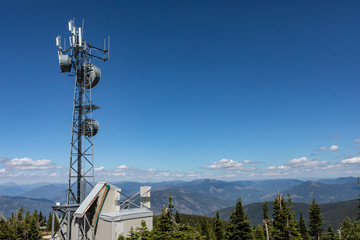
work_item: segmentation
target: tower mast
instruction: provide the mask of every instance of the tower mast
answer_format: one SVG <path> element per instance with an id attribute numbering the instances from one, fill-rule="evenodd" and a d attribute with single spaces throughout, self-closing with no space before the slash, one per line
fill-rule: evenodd
<path id="1" fill-rule="evenodd" d="M 91 190 L 95 185 L 94 172 L 93 138 L 99 130 L 99 123 L 93 119 L 93 111 L 100 108 L 92 102 L 92 88 L 98 84 L 101 76 L 101 72 L 99 68 L 90 62 L 94 58 L 99 59 L 103 61 L 107 61 L 109 57 L 109 51 L 105 49 L 101 49 L 93 46 L 83 39 L 83 29 L 75 27 L 74 20 L 70 20 L 68 24 L 70 33 L 69 40 L 71 46 L 67 49 L 63 49 L 61 45 L 61 36 L 56 37 L 56 44 L 59 48 L 58 52 L 60 68 L 61 72 L 67 73 L 71 76 L 75 76 L 75 81 L 73 105 L 72 130 L 71 135 L 70 151 L 69 174 L 66 204 L 53 207 L 53 218 L 60 213 L 61 217 L 59 234 L 65 239 L 70 239 L 70 224 L 65 224 L 71 222 L 72 214 L 78 205 L 82 203 L 86 196 L 87 190 Z M 62 224 L 67 226 L 62 228 Z"/>

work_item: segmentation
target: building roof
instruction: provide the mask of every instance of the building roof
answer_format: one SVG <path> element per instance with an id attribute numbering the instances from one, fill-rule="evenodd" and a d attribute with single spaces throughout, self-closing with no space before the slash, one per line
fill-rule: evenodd
<path id="1" fill-rule="evenodd" d="M 147 217 L 151 217 L 153 216 L 153 212 L 146 208 L 133 208 L 131 209 L 123 209 L 118 212 L 105 212 L 100 214 L 100 218 L 106 221 L 114 222 L 115 221 L 121 221 L 130 219 L 143 218 Z"/>
<path id="2" fill-rule="evenodd" d="M 90 207 L 92 204 L 96 199 L 100 193 L 103 188 L 105 187 L 106 183 L 104 182 L 100 182 L 96 184 L 96 185 L 85 199 L 80 205 L 74 214 L 75 216 L 76 217 L 81 218 L 86 212 Z"/>

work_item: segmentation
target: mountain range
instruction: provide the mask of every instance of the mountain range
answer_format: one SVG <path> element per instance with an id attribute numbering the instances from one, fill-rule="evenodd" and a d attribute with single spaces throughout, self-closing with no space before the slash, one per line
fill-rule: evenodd
<path id="1" fill-rule="evenodd" d="M 263 180 L 253 181 L 235 181 L 229 182 L 210 179 L 201 179 L 188 182 L 182 181 L 173 181 L 152 183 L 152 182 L 143 183 L 135 182 L 118 182 L 112 183 L 122 189 L 123 193 L 128 195 L 139 191 L 139 187 L 145 185 L 152 186 L 151 195 L 151 200 L 152 208 L 155 214 L 160 214 L 163 207 L 168 204 L 168 199 L 171 193 L 176 210 L 183 214 L 206 215 L 223 208 L 234 206 L 238 198 L 241 198 L 244 205 L 267 201 L 272 202 L 278 192 L 285 196 L 289 194 L 293 201 L 297 203 L 310 203 L 314 197 L 318 203 L 326 203 L 344 201 L 355 199 L 359 196 L 359 187 L 357 183 L 357 179 L 353 177 L 345 177 L 347 178 L 329 179 L 322 179 L 314 181 L 304 181 L 293 179 Z M 29 201 L 34 201 L 37 199 L 46 199 L 53 203 L 58 202 L 64 203 L 66 199 L 66 184 L 47 184 L 43 183 L 28 185 L 19 185 L 12 183 L 0 184 L 0 195 L 11 197 L 22 197 L 30 199 Z M 0 202 L 0 212 L 3 211 L 5 204 Z"/>
<path id="2" fill-rule="evenodd" d="M 339 202 L 335 202 L 319 204 L 325 225 L 325 229 L 330 223 L 335 230 L 344 220 L 346 216 L 352 219 L 358 216 L 359 210 L 358 205 L 360 200 L 354 199 L 346 201 Z M 263 217 L 262 206 L 263 203 L 252 203 L 243 207 L 245 212 L 248 216 L 252 224 L 253 225 L 262 224 Z M 302 213 L 305 220 L 307 223 L 308 217 L 308 210 L 311 204 L 305 203 L 293 203 L 296 220 L 299 221 L 300 212 Z M 228 207 L 218 211 L 221 220 L 228 221 L 230 218 L 230 216 L 235 209 L 235 207 Z M 273 213 L 273 204 L 269 201 L 268 204 L 269 216 L 271 217 Z M 216 211 L 206 216 L 210 217 L 216 217 Z"/>

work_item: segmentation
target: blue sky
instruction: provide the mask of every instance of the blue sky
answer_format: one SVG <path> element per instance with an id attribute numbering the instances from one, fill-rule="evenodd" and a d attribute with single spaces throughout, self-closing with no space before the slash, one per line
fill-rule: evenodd
<path id="1" fill-rule="evenodd" d="M 359 84 L 360 28 L 360 3 L 356 1 L 130 1 L 35 1 L 3 1 L 0 11 L 2 52 L 0 56 L 1 88 L 0 182 L 66 181 L 69 158 L 74 79 L 60 73 L 55 36 L 68 37 L 67 22 L 74 17 L 77 26 L 85 19 L 84 40 L 102 47 L 104 38 L 111 35 L 111 54 L 108 63 L 94 62 L 103 71 L 100 82 L 93 90 L 93 99 L 102 109 L 95 112 L 94 117 L 100 124 L 100 131 L 94 139 L 95 164 L 97 180 L 120 181 L 124 180 L 137 181 L 188 180 L 205 177 L 228 180 L 276 178 L 305 178 L 357 176 L 360 169 L 360 113 Z"/>

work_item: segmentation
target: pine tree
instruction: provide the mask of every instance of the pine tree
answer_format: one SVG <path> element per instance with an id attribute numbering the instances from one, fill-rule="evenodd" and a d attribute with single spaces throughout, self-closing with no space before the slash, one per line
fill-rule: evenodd
<path id="1" fill-rule="evenodd" d="M 126 240 L 126 239 L 123 235 L 119 235 L 118 239 L 116 240 Z"/>
<path id="2" fill-rule="evenodd" d="M 339 227 L 340 232 L 339 233 L 339 238 L 342 239 L 347 239 L 356 240 L 360 239 L 360 224 L 357 220 L 353 220 L 353 221 L 348 217 L 346 217 L 344 221 Z"/>
<path id="3" fill-rule="evenodd" d="M 258 226 L 254 227 L 253 231 L 254 237 L 255 240 L 261 240 L 266 239 L 265 233 L 263 227 L 260 225 L 256 225 Z"/>
<path id="4" fill-rule="evenodd" d="M 36 210 L 35 210 L 32 215 L 31 218 L 29 232 L 29 240 L 37 240 L 41 239 L 41 235 L 40 230 L 38 224 L 38 216 Z"/>
<path id="5" fill-rule="evenodd" d="M 130 231 L 128 235 L 129 236 L 125 238 L 128 240 L 139 240 L 140 238 L 139 234 L 138 233 L 134 231 L 133 226 L 132 228 L 131 226 Z"/>
<path id="6" fill-rule="evenodd" d="M 265 220 L 269 219 L 268 206 L 267 202 L 263 202 L 262 207 L 263 219 Z"/>
<path id="7" fill-rule="evenodd" d="M 173 231 L 175 227 L 175 221 L 171 218 L 173 218 L 172 213 L 174 206 L 172 203 L 172 198 L 170 193 L 169 199 L 169 203 L 167 208 L 163 208 L 162 213 L 159 217 L 157 223 L 157 229 L 162 232 L 164 233 Z"/>
<path id="8" fill-rule="evenodd" d="M 8 239 L 12 239 L 12 234 L 9 224 L 8 220 L 7 222 L 3 217 L 0 217 L 0 239 L 3 240 Z"/>
<path id="9" fill-rule="evenodd" d="M 205 219 L 201 224 L 201 235 L 205 236 L 205 239 L 210 240 L 216 240 L 216 238 L 215 234 L 211 225 L 207 219 Z"/>
<path id="10" fill-rule="evenodd" d="M 16 218 L 13 212 L 12 215 L 12 216 L 8 218 L 7 223 L 8 221 L 8 225 L 10 229 L 10 238 L 8 239 L 18 239 L 17 233 L 16 229 L 17 231 L 17 223 Z"/>
<path id="11" fill-rule="evenodd" d="M 180 213 L 179 215 L 178 211 L 176 211 L 175 218 L 175 222 L 179 224 L 180 222 L 181 224 Z"/>
<path id="12" fill-rule="evenodd" d="M 263 221 L 263 225 L 264 239 L 270 240 L 270 226 L 271 222 L 269 216 L 268 210 L 268 206 L 267 202 L 264 202 L 262 205 Z"/>
<path id="13" fill-rule="evenodd" d="M 15 223 L 15 235 L 16 239 L 20 239 L 24 238 L 24 234 L 26 230 L 24 225 L 23 216 L 24 208 L 22 207 L 19 208 L 16 217 L 16 219 L 14 219 Z"/>
<path id="14" fill-rule="evenodd" d="M 46 225 L 46 229 L 47 231 L 51 231 L 52 229 L 52 214 L 50 211 Z"/>
<path id="15" fill-rule="evenodd" d="M 302 240 L 310 240 L 310 235 L 309 235 L 307 227 L 305 223 L 305 220 L 304 220 L 302 212 L 300 212 L 299 226 L 299 230 L 302 238 L 304 239 Z"/>
<path id="16" fill-rule="evenodd" d="M 318 240 L 320 240 L 322 231 L 323 231 L 323 220 L 322 216 L 320 212 L 321 211 L 319 206 L 316 202 L 314 198 L 311 205 L 309 208 L 309 230 L 310 236 Z"/>
<path id="17" fill-rule="evenodd" d="M 45 219 L 41 211 L 40 212 L 38 218 L 39 225 L 42 226 L 44 225 L 45 221 Z"/>
<path id="18" fill-rule="evenodd" d="M 330 223 L 329 226 L 327 230 L 327 233 L 325 235 L 322 239 L 325 240 L 336 240 L 338 239 L 337 235 L 331 225 Z"/>
<path id="19" fill-rule="evenodd" d="M 288 194 L 288 200 L 286 203 L 283 197 L 278 193 L 278 194 L 274 202 L 273 201 L 274 207 L 274 213 L 273 215 L 274 219 L 273 223 L 274 229 L 273 237 L 278 240 L 296 239 L 300 239 L 300 233 L 298 227 L 297 229 L 297 224 L 293 210 L 293 204 Z"/>
<path id="20" fill-rule="evenodd" d="M 350 239 L 350 238 L 352 235 L 353 224 L 350 218 L 348 217 L 347 216 L 344 220 L 344 221 L 340 226 L 340 239 Z"/>
<path id="21" fill-rule="evenodd" d="M 230 226 L 227 232 L 227 235 L 228 239 L 235 240 L 242 240 L 253 239 L 251 225 L 247 215 L 245 215 L 242 204 L 241 199 L 238 199 L 235 209 L 235 211 L 231 214 L 230 219 L 231 221 Z"/>
<path id="22" fill-rule="evenodd" d="M 220 240 L 224 239 L 224 232 L 222 224 L 220 220 L 219 214 L 217 210 L 216 214 L 216 218 L 214 220 L 214 231 L 216 239 L 216 240 Z"/>
<path id="23" fill-rule="evenodd" d="M 25 214 L 25 218 L 24 219 L 25 225 L 30 225 L 31 216 L 29 212 L 29 210 L 27 210 Z"/>
<path id="24" fill-rule="evenodd" d="M 146 225 L 146 222 L 143 220 L 141 223 L 141 227 L 136 228 L 136 230 L 138 234 L 139 238 L 143 240 L 150 239 L 150 233 Z"/>

